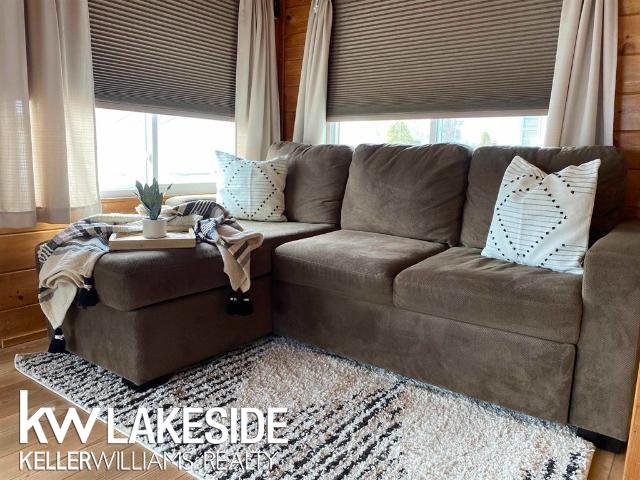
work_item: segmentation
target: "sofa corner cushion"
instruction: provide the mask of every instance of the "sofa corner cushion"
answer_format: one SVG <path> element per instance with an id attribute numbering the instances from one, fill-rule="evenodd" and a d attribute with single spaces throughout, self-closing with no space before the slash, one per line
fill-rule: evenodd
<path id="1" fill-rule="evenodd" d="M 399 273 L 394 282 L 394 305 L 404 309 L 510 332 L 568 344 L 576 344 L 579 336 L 582 311 L 582 276 L 515 264 L 481 256 L 480 250 L 461 247 L 456 247 L 421 262 Z"/>
<path id="2" fill-rule="evenodd" d="M 333 291 L 349 297 L 361 299 L 380 304 L 392 304 L 393 278 L 402 270 L 430 256 L 443 251 L 446 247 L 441 244 L 369 232 L 339 230 L 325 234 L 288 243 L 276 248 L 274 255 L 274 277 L 281 281 Z"/>
<path id="3" fill-rule="evenodd" d="M 470 153 L 466 147 L 453 144 L 438 144 L 417 146 L 364 144 L 356 148 L 351 165 L 342 210 L 342 228 L 381 233 L 454 245 L 458 240 L 465 194 Z"/>
<path id="4" fill-rule="evenodd" d="M 503 176 L 515 156 L 519 156 L 547 173 L 556 172 L 571 165 L 579 165 L 597 159 L 602 160 L 598 173 L 598 181 L 590 231 L 590 238 L 592 242 L 609 232 L 620 221 L 624 199 L 624 184 L 627 170 L 623 157 L 614 147 L 603 146 L 550 148 L 526 147 L 488 146 L 478 148 L 474 151 L 469 171 L 467 193 L 462 222 L 461 239 L 462 245 L 474 248 L 484 248 Z"/>
<path id="5" fill-rule="evenodd" d="M 310 145 L 291 142 L 276 142 L 269 149 L 267 158 L 271 159 L 280 156 L 286 156 L 288 160 L 288 171 L 285 189 L 285 215 L 291 221 L 340 225 L 340 212 L 353 151 L 351 147 L 343 145 Z"/>

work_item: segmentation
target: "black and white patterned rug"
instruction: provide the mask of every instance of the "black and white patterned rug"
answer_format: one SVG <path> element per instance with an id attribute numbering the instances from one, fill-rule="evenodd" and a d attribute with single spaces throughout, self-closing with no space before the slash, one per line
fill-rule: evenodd
<path id="1" fill-rule="evenodd" d="M 270 407 L 284 407 L 290 409 L 284 416 L 287 426 L 277 434 L 289 440 L 287 444 L 177 444 L 171 441 L 155 445 L 141 444 L 156 453 L 189 454 L 194 460 L 190 473 L 199 478 L 284 478 L 288 479 L 327 478 L 360 479 L 364 478 L 489 479 L 586 479 L 594 448 L 592 444 L 576 436 L 571 429 L 523 415 L 332 355 L 280 338 L 268 338 L 178 373 L 162 385 L 143 391 L 132 388 L 115 375 L 72 355 L 37 353 L 17 356 L 15 363 L 18 370 L 84 409 L 113 407 L 120 431 L 130 431 L 138 406 L 152 409 L 178 407 L 252 407 L 266 410 Z M 273 460 L 258 467 L 218 470 L 213 462 L 199 462 L 209 450 L 224 450 L 226 456 L 249 449 L 266 452 Z"/>

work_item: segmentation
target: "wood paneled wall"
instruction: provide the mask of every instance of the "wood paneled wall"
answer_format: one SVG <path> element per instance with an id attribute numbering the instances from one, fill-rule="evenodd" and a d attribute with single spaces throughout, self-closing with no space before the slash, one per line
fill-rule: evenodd
<path id="1" fill-rule="evenodd" d="M 630 168 L 627 186 L 627 195 L 626 200 L 628 216 L 640 218 L 640 0 L 620 0 L 618 69 L 616 131 L 615 141 L 617 146 L 623 151 Z M 624 480 L 632 480 L 640 477 L 640 376 L 636 386 L 635 399 L 624 472 Z"/>
<path id="2" fill-rule="evenodd" d="M 35 269 L 34 249 L 35 245 L 50 238 L 58 232 L 63 225 L 39 224 L 32 229 L 15 230 L 7 229 L 0 229 L 0 347 L 5 347 L 43 336 L 45 327 L 45 320 L 37 301 L 37 277 Z"/>
<path id="3" fill-rule="evenodd" d="M 46 329 L 46 321 L 37 301 L 38 283 L 35 267 L 35 256 L 34 249 L 36 245 L 51 238 L 65 226 L 40 223 L 35 228 L 18 230 L 8 229 L 0 229 L 0 344 L 1 348 L 38 338 L 44 337 Z M 132 212 L 137 202 L 135 198 L 103 200 L 103 208 L 104 212 Z"/>
<path id="4" fill-rule="evenodd" d="M 281 63 L 279 87 L 281 99 L 282 138 L 287 141 L 292 139 L 300 78 L 308 17 L 311 4 L 311 0 L 281 0 L 280 15 L 281 20 L 280 31 L 281 37 L 278 42 L 281 54 L 280 59 Z"/>
<path id="5" fill-rule="evenodd" d="M 615 143 L 623 152 L 629 166 L 629 172 L 627 184 L 626 207 L 628 216 L 640 218 L 640 0 L 620 0 L 619 7 L 619 40 L 618 45 L 619 55 L 618 59 L 616 111 L 615 128 Z"/>

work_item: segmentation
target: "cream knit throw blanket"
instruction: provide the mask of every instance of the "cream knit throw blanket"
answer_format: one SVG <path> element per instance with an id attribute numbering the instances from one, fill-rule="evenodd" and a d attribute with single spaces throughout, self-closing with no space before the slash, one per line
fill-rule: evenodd
<path id="1" fill-rule="evenodd" d="M 54 329 L 61 327 L 68 309 L 76 297 L 81 306 L 95 305 L 98 301 L 94 286 L 93 277 L 94 266 L 101 256 L 108 252 L 108 239 L 113 232 L 136 232 L 142 229 L 142 215 L 107 214 L 93 216 L 71 225 L 40 247 L 37 254 L 39 269 L 39 301 L 42 309 Z M 262 244 L 263 235 L 258 232 L 244 230 L 233 217 L 229 216 L 224 208 L 212 201 L 194 201 L 181 204 L 173 208 L 163 207 L 162 215 L 168 217 L 169 225 L 193 226 L 198 242 L 206 242 L 217 246 L 222 257 L 225 272 L 234 291 L 248 292 L 251 283 L 250 270 L 250 253 Z"/>

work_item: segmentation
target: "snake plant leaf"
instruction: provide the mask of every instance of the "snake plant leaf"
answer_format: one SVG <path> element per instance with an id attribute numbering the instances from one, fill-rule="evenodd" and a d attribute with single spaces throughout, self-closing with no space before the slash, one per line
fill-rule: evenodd
<path id="1" fill-rule="evenodd" d="M 161 212 L 164 195 L 169 189 L 172 186 L 170 185 L 165 192 L 161 192 L 157 179 L 154 178 L 151 185 L 146 184 L 143 186 L 140 181 L 136 181 L 136 187 L 137 191 L 136 195 L 147 211 L 150 219 L 157 220 Z"/>

